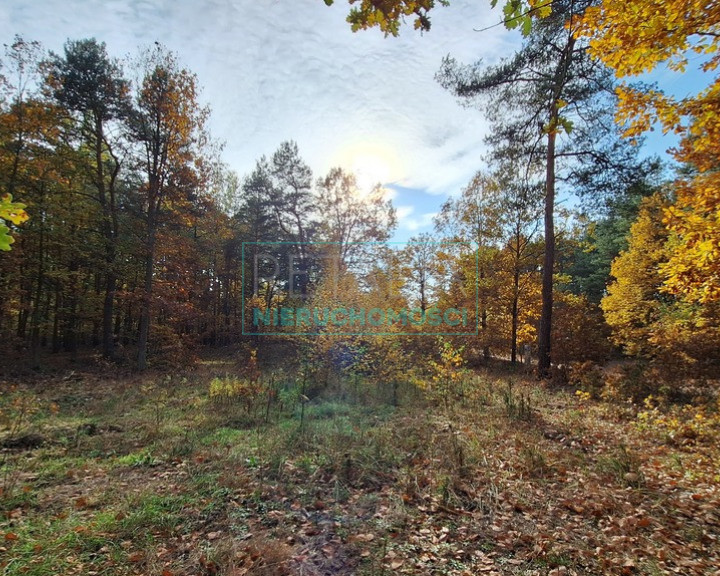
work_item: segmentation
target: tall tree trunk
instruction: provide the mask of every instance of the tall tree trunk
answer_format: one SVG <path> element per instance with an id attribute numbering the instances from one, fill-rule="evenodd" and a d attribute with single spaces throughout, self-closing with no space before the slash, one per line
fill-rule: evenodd
<path id="1" fill-rule="evenodd" d="M 479 279 L 483 284 L 483 294 L 480 300 L 481 311 L 480 316 L 480 327 L 482 332 L 484 345 L 483 348 L 483 359 L 487 362 L 490 358 L 490 345 L 487 340 L 488 336 L 487 308 L 486 306 L 484 281 L 486 277 L 485 271 L 482 266 L 480 269 Z"/>
<path id="2" fill-rule="evenodd" d="M 103 307 L 102 332 L 101 339 L 103 357 L 112 359 L 114 355 L 113 323 L 114 317 L 114 303 L 117 279 L 116 273 L 114 269 L 116 257 L 117 223 L 114 188 L 120 165 L 110 149 L 107 149 L 115 165 L 109 177 L 111 182 L 106 182 L 103 157 L 104 135 L 104 128 L 102 118 L 97 114 L 95 121 L 94 137 L 95 141 L 95 162 L 98 196 L 102 209 L 102 231 L 104 243 L 105 275 Z"/>
<path id="3" fill-rule="evenodd" d="M 31 349 L 32 363 L 34 367 L 38 366 L 39 360 L 40 334 L 41 300 L 43 292 L 43 288 L 45 272 L 44 224 L 42 220 L 45 215 L 40 215 L 41 221 L 39 238 L 36 289 L 32 301 L 31 328 Z M 43 195 L 41 190 L 40 204 L 42 207 L 43 201 Z"/>
<path id="4" fill-rule="evenodd" d="M 110 359 L 114 358 L 114 336 L 113 332 L 114 322 L 114 301 L 116 289 L 116 274 L 108 268 L 106 275 L 105 282 L 105 292 L 103 306 L 102 341 L 102 345 L 103 357 Z"/>
<path id="5" fill-rule="evenodd" d="M 511 363 L 515 364 L 517 360 L 517 343 L 518 321 L 519 280 L 519 255 L 517 255 L 513 277 L 513 296 L 511 310 Z"/>
<path id="6" fill-rule="evenodd" d="M 553 103 L 549 125 L 546 161 L 546 173 L 544 227 L 545 247 L 542 280 L 542 308 L 539 331 L 538 352 L 538 377 L 545 378 L 549 376 L 551 364 L 551 332 L 553 301 L 553 277 L 555 258 L 554 212 L 555 194 L 555 157 L 556 133 L 558 117 L 557 103 Z"/>
<path id="7" fill-rule="evenodd" d="M 62 301 L 62 284 L 60 280 L 56 280 L 55 285 L 54 307 L 53 316 L 52 345 L 52 353 L 58 353 L 61 347 L 60 336 L 60 319 L 63 302 Z"/>
<path id="8" fill-rule="evenodd" d="M 20 284 L 19 310 L 17 320 L 16 338 L 25 341 L 30 308 L 30 296 L 32 292 L 32 285 L 31 274 L 29 270 L 30 266 L 26 264 L 27 260 L 23 258 L 20 262 L 19 272 Z M 20 236 L 20 250 L 23 254 L 27 254 L 31 249 L 29 241 L 26 240 L 25 236 Z"/>
<path id="9" fill-rule="evenodd" d="M 548 126 L 548 141 L 546 159 L 546 173 L 544 226 L 545 248 L 542 282 L 542 310 L 540 322 L 538 352 L 538 377 L 543 378 L 549 377 L 551 365 L 551 342 L 553 298 L 553 278 L 555 259 L 555 244 L 554 221 L 555 190 L 556 178 L 555 172 L 556 162 L 556 139 L 559 127 L 561 100 L 561 95 L 568 78 L 568 72 L 572 62 L 575 38 L 570 34 L 561 59 L 556 71 L 552 101 Z"/>
<path id="10" fill-rule="evenodd" d="M 147 257 L 144 280 L 144 291 L 140 317 L 137 366 L 140 371 L 146 369 L 147 353 L 147 349 L 151 316 L 151 306 L 154 266 L 156 228 L 156 224 L 153 217 L 149 214 L 148 229 L 148 242 Z"/>
<path id="11" fill-rule="evenodd" d="M 70 352 L 73 361 L 77 358 L 78 338 L 77 329 L 78 321 L 77 316 L 78 292 L 80 288 L 78 284 L 78 276 L 79 264 L 74 256 L 69 265 L 70 280 L 69 287 L 69 302 L 66 320 L 65 333 L 63 338 L 66 351 Z"/>

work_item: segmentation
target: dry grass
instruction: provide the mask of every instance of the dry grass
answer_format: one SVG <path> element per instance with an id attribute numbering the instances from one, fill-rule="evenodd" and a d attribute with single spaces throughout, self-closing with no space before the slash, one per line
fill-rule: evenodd
<path id="1" fill-rule="evenodd" d="M 49 574 L 267 575 L 298 574 L 642 574 L 711 574 L 718 564 L 720 530 L 717 444 L 703 442 L 673 445 L 637 426 L 634 414 L 563 391 L 551 391 L 523 377 L 485 373 L 475 374 L 463 397 L 446 410 L 418 401 L 393 409 L 373 385 L 361 394 L 370 405 L 316 400 L 307 405 L 304 425 L 287 405 L 248 419 L 246 407 L 215 409 L 208 398 L 208 382 L 230 369 L 219 360 L 193 372 L 169 378 L 159 374 L 99 382 L 91 372 L 62 375 L 18 388 L 38 406 L 20 433 L 41 435 L 43 444 L 4 449 L 0 563 L 4 574 L 42 575 Z"/>

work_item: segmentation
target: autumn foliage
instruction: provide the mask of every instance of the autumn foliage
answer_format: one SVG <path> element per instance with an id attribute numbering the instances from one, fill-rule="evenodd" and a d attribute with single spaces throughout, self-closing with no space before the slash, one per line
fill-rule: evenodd
<path id="1" fill-rule="evenodd" d="M 0 250 L 6 251 L 10 250 L 10 245 L 15 241 L 10 234 L 10 230 L 6 223 L 9 222 L 15 225 L 19 225 L 28 219 L 28 216 L 24 209 L 25 205 L 21 203 L 12 201 L 12 196 L 8 194 L 0 198 Z"/>
<path id="2" fill-rule="evenodd" d="M 384 187 L 361 190 L 355 175 L 340 166 L 317 178 L 293 141 L 283 142 L 243 177 L 222 163 L 195 75 L 157 44 L 135 60 L 115 61 L 95 39 L 68 42 L 60 56 L 18 38 L 6 51 L 9 74 L 0 79 L 0 184 L 0 567 L 7 574 L 266 574 L 539 574 L 548 575 L 715 574 L 719 564 L 720 288 L 719 82 L 684 100 L 630 85 L 618 88 L 617 119 L 633 139 L 657 125 L 682 137 L 675 157 L 684 165 L 672 182 L 662 182 L 624 146 L 609 115 L 610 67 L 623 77 L 645 72 L 664 62 L 681 71 L 699 53 L 706 73 L 716 69 L 720 11 L 713 2 L 563 2 L 507 0 L 502 23 L 527 37 L 521 53 L 478 78 L 492 89 L 491 114 L 512 110 L 512 122 L 495 121 L 486 166 L 442 205 L 432 225 L 398 249 L 391 243 L 399 218 Z M 405 17 L 420 31 L 430 30 L 429 13 L 446 0 L 349 0 L 352 30 L 374 27 L 394 37 Z M 451 310 L 464 324 L 378 323 L 367 321 L 369 310 L 389 315 L 403 309 L 424 320 L 435 310 Z M 325 323 L 256 323 L 280 309 L 320 311 Z M 472 93 L 473 67 L 454 70 L 459 95 Z M 546 363 L 554 383 L 529 376 L 533 365 Z M 327 321 L 339 309 L 346 322 Z"/>
<path id="3" fill-rule="evenodd" d="M 691 62 L 699 61 L 700 71 L 712 75 L 707 86 L 698 93 L 679 99 L 653 89 L 623 85 L 619 87 L 618 121 L 625 125 L 627 136 L 636 136 L 658 125 L 664 132 L 672 132 L 680 136 L 680 145 L 675 152 L 676 159 L 689 167 L 688 174 L 679 178 L 676 184 L 676 202 L 667 208 L 664 221 L 675 238 L 671 254 L 663 267 L 665 289 L 690 302 L 708 302 L 720 299 L 720 225 L 720 193 L 715 175 L 720 151 L 720 108 L 719 104 L 720 82 L 716 72 L 720 59 L 719 53 L 720 9 L 716 3 L 707 1 L 634 2 L 629 4 L 612 0 L 606 0 L 586 11 L 580 23 L 580 34 L 588 37 L 591 53 L 613 69 L 619 77 L 629 77 L 651 71 L 664 64 L 674 71 L 683 72 Z"/>

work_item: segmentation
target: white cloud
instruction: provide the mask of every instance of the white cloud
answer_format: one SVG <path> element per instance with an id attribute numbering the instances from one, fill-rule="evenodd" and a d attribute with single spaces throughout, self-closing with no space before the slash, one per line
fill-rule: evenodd
<path id="1" fill-rule="evenodd" d="M 320 176 L 333 166 L 344 149 L 351 145 L 374 146 L 391 151 L 398 161 L 393 179 L 398 184 L 438 194 L 456 193 L 479 167 L 486 122 L 480 112 L 465 110 L 433 80 L 443 56 L 449 53 L 468 63 L 482 56 L 489 63 L 512 51 L 509 38 L 515 38 L 499 27 L 478 34 L 472 30 L 498 21 L 500 12 L 490 12 L 489 3 L 461 0 L 433 12 L 433 30 L 422 36 L 407 26 L 398 38 L 384 38 L 377 29 L 353 34 L 344 19 L 349 5 L 341 0 L 329 9 L 322 0 L 241 0 L 231 3 L 226 1 L 112 0 L 10 0 L 0 12 L 6 43 L 16 31 L 59 52 L 65 40 L 93 36 L 107 42 L 110 53 L 119 56 L 135 53 L 138 45 L 159 41 L 176 51 L 204 86 L 203 97 L 213 108 L 212 130 L 216 137 L 226 141 L 225 160 L 241 174 L 248 173 L 261 154 L 271 154 L 283 139 L 296 139 L 304 158 Z"/>
<path id="2" fill-rule="evenodd" d="M 405 222 L 406 222 L 409 216 L 414 212 L 415 208 L 412 206 L 402 205 L 404 206 L 396 206 L 396 214 L 398 222 L 401 226 Z"/>
<path id="3" fill-rule="evenodd" d="M 432 224 L 437 212 L 423 213 L 416 218 L 410 217 L 401 222 L 400 226 L 411 232 L 415 232 L 424 229 L 429 228 Z"/>

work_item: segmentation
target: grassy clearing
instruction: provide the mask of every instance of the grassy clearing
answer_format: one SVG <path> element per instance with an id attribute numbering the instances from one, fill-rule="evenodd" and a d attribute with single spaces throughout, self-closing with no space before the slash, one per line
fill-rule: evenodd
<path id="1" fill-rule="evenodd" d="M 228 367 L 217 362 L 178 377 L 150 376 L 99 383 L 91 373 L 43 381 L 12 393 L 33 400 L 12 438 L 35 438 L 28 445 L 8 443 L 9 431 L 3 434 L 0 512 L 0 566 L 4 575 L 89 574 L 227 575 L 334 574 L 551 574 L 712 574 L 718 563 L 720 529 L 717 446 L 701 441 L 676 446 L 638 426 L 634 414 L 563 391 L 552 391 L 517 375 L 473 374 L 461 396 L 439 406 L 423 401 L 413 389 L 400 389 L 398 408 L 384 389 L 355 379 L 346 385 L 345 401 L 317 398 L 308 402 L 282 388 L 274 402 L 251 408 L 241 402 L 216 402 L 209 397 L 212 379 L 225 377 Z"/>

